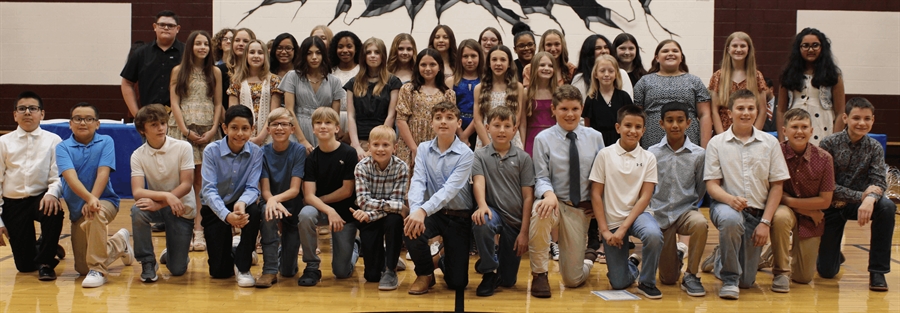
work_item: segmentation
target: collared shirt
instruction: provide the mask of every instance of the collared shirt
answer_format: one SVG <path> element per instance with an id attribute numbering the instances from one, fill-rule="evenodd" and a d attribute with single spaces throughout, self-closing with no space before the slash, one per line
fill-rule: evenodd
<path id="1" fill-rule="evenodd" d="M 744 197 L 748 202 L 748 207 L 759 209 L 765 209 L 769 188 L 772 182 L 784 181 L 790 177 L 779 143 L 775 137 L 755 129 L 747 142 L 743 142 L 735 136 L 731 127 L 723 133 L 715 136 L 708 142 L 704 170 L 704 180 L 722 179 L 721 186 L 729 195 Z"/>
<path id="2" fill-rule="evenodd" d="M 473 176 L 483 176 L 485 180 L 485 201 L 489 207 L 496 209 L 506 225 L 519 229 L 522 223 L 523 210 L 531 210 L 531 208 L 524 208 L 524 200 L 522 192 L 522 187 L 534 186 L 535 182 L 534 166 L 531 157 L 522 149 L 511 145 L 505 156 L 501 156 L 495 149 L 493 144 L 489 144 L 475 151 L 475 160 L 472 173 Z"/>
<path id="3" fill-rule="evenodd" d="M 115 149 L 115 143 L 109 135 L 95 134 L 90 142 L 86 145 L 75 140 L 74 134 L 56 146 L 57 164 L 60 175 L 67 170 L 71 169 L 75 171 L 79 181 L 90 193 L 97 178 L 97 172 L 100 167 L 108 167 L 111 173 L 116 170 Z M 74 222 L 81 218 L 85 200 L 78 196 L 71 188 L 68 181 L 62 179 L 62 194 L 67 204 L 70 213 L 69 218 Z M 107 183 L 99 199 L 111 202 L 115 207 L 119 207 L 119 198 L 113 190 L 111 181 L 107 179 Z"/>
<path id="4" fill-rule="evenodd" d="M 472 210 L 474 206 L 470 177 L 474 160 L 474 153 L 456 137 L 447 151 L 441 152 L 438 146 L 438 138 L 419 144 L 415 161 L 414 172 L 411 182 L 408 195 L 411 212 L 422 208 L 429 216 L 443 209 L 458 210 Z"/>
<path id="5" fill-rule="evenodd" d="M 202 169 L 202 186 L 203 204 L 210 207 L 223 222 L 230 212 L 225 205 L 239 201 L 249 205 L 257 201 L 260 193 L 258 186 L 263 162 L 263 151 L 256 145 L 248 141 L 237 154 L 232 152 L 227 143 L 228 137 L 222 139 L 209 144 L 204 151 Z"/>
<path id="6" fill-rule="evenodd" d="M 786 140 L 781 146 L 791 177 L 784 185 L 784 193 L 790 197 L 799 198 L 817 197 L 821 192 L 833 192 L 835 188 L 833 163 L 831 155 L 826 151 L 810 143 L 808 143 L 803 155 L 797 155 Z M 796 214 L 799 228 L 799 235 L 803 238 L 807 238 L 821 236 L 824 232 L 824 223 L 815 224 L 812 219 L 804 215 Z"/>
<path id="7" fill-rule="evenodd" d="M 835 182 L 836 184 L 832 202 L 834 207 L 841 207 L 849 203 L 862 203 L 863 192 L 870 186 L 878 186 L 883 190 L 887 190 L 886 177 L 886 165 L 884 161 L 884 152 L 880 144 L 873 138 L 865 136 L 855 143 L 851 142 L 849 135 L 845 129 L 844 131 L 830 135 L 821 141 L 819 147 L 827 151 L 832 155 L 834 163 Z M 873 193 L 872 197 L 881 197 L 883 193 Z"/>
<path id="8" fill-rule="evenodd" d="M 139 48 L 128 58 L 127 62 L 120 75 L 123 78 L 135 83 L 138 83 L 141 106 L 157 103 L 170 106 L 169 91 L 170 77 L 172 69 L 176 66 L 180 64 L 185 45 L 176 39 L 170 48 L 164 51 L 158 46 L 156 41 Z"/>
<path id="9" fill-rule="evenodd" d="M 377 162 L 371 157 L 366 157 L 356 165 L 355 170 L 356 204 L 369 215 L 371 223 L 392 213 L 400 214 L 406 201 L 406 192 L 409 180 L 408 165 L 399 158 L 393 155 L 384 171 L 380 169 Z"/>
<path id="10" fill-rule="evenodd" d="M 31 132 L 24 131 L 20 126 L 13 132 L 0 136 L 0 193 L 4 198 L 19 199 L 38 195 L 45 193 L 59 198 L 61 185 L 56 160 L 55 146 L 61 142 L 61 138 L 56 134 L 43 130 L 39 127 Z M 3 199 L 0 199 L 0 216 L 2 216 Z M 0 227 L 4 227 L 3 219 L 0 219 Z"/>
<path id="11" fill-rule="evenodd" d="M 703 173 L 705 157 L 705 150 L 691 142 L 689 138 L 685 137 L 685 141 L 681 148 L 673 150 L 668 141 L 665 137 L 658 143 L 647 150 L 656 156 L 659 182 L 651 199 L 650 206 L 653 210 L 653 215 L 661 229 L 668 229 L 681 216 L 691 210 L 697 210 L 700 199 L 706 192 L 706 187 L 703 177 Z"/>
<path id="12" fill-rule="evenodd" d="M 655 156 L 638 145 L 632 151 L 626 151 L 620 144 L 620 140 L 616 143 L 601 150 L 597 155 L 593 164 L 590 177 L 591 181 L 604 184 L 603 203 L 606 220 L 609 229 L 615 229 L 621 226 L 634 207 L 639 198 L 643 183 L 658 183 Z"/>
<path id="13" fill-rule="evenodd" d="M 535 187 L 535 198 L 542 198 L 547 191 L 552 191 L 560 201 L 570 201 L 569 190 L 569 153 L 570 141 L 566 136 L 567 132 L 557 124 L 540 132 L 535 138 L 532 156 L 535 169 L 536 180 Z M 579 173 L 581 184 L 581 201 L 590 201 L 590 185 L 589 180 L 592 164 L 599 151 L 605 147 L 602 134 L 593 129 L 579 125 L 573 131 L 577 134 L 576 144 L 578 148 L 580 164 Z"/>
<path id="14" fill-rule="evenodd" d="M 136 149 L 132 154 L 130 161 L 132 177 L 144 177 L 148 190 L 170 192 L 181 184 L 180 172 L 187 170 L 193 172 L 195 168 L 193 153 L 193 149 L 190 143 L 167 136 L 162 148 L 156 149 L 145 143 Z M 193 220 L 197 212 L 196 203 L 193 186 L 191 181 L 192 188 L 180 199 L 186 209 L 181 218 Z"/>

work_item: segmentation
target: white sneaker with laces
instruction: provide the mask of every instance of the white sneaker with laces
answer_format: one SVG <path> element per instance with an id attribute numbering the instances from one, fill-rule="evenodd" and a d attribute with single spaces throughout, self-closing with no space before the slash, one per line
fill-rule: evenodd
<path id="1" fill-rule="evenodd" d="M 106 277 L 98 271 L 90 270 L 85 278 L 82 283 L 82 288 L 95 288 L 104 285 L 107 281 Z"/>
<path id="2" fill-rule="evenodd" d="M 128 266 L 132 265 L 135 260 L 134 253 L 133 245 L 130 241 L 130 232 L 126 229 L 122 227 L 114 236 L 122 236 L 124 240 L 125 244 L 125 251 L 123 251 L 121 255 L 122 261 L 124 265 Z"/>
<path id="3" fill-rule="evenodd" d="M 254 287 L 255 285 L 255 280 L 254 278 L 249 271 L 247 272 L 242 272 L 244 273 L 239 272 L 236 266 L 235 265 L 234 271 L 235 269 L 235 276 L 237 283 L 239 287 Z"/>

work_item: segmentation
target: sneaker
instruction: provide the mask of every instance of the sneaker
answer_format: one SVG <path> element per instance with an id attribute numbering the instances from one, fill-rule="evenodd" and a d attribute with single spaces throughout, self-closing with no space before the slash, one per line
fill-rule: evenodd
<path id="1" fill-rule="evenodd" d="M 161 252 L 160 256 L 159 261 L 160 264 L 167 264 L 167 249 L 165 249 Z"/>
<path id="2" fill-rule="evenodd" d="M 480 297 L 484 297 L 493 295 L 495 291 L 499 284 L 500 276 L 494 272 L 491 272 L 483 274 L 482 282 L 478 286 L 476 290 L 476 295 Z"/>
<path id="3" fill-rule="evenodd" d="M 127 266 L 132 265 L 135 260 L 133 246 L 130 240 L 130 233 L 126 228 L 122 228 L 114 235 L 119 235 L 124 238 L 125 246 L 125 251 L 123 251 L 121 256 L 123 264 Z"/>
<path id="4" fill-rule="evenodd" d="M 701 265 L 701 268 L 702 272 L 709 273 L 713 271 L 715 262 L 715 258 L 718 252 L 718 246 L 715 246 L 713 250 L 703 261 Z"/>
<path id="5" fill-rule="evenodd" d="M 408 260 L 412 260 L 411 256 L 409 252 L 407 252 L 405 256 L 405 259 Z"/>
<path id="6" fill-rule="evenodd" d="M 550 246 L 550 255 L 552 259 L 558 261 L 559 259 L 559 247 L 557 243 L 551 241 Z"/>
<path id="7" fill-rule="evenodd" d="M 607 262 L 606 256 L 604 252 L 598 252 L 598 256 L 596 261 L 601 264 L 606 264 Z"/>
<path id="8" fill-rule="evenodd" d="M 107 278 L 99 272 L 92 270 L 91 269 L 85 278 L 82 283 L 82 288 L 94 288 L 99 287 L 103 285 L 107 282 Z"/>
<path id="9" fill-rule="evenodd" d="M 57 279 L 57 277 L 54 269 L 46 265 L 42 265 L 39 269 L 39 273 L 38 273 L 40 282 L 41 281 L 52 281 Z"/>
<path id="10" fill-rule="evenodd" d="M 638 291 L 646 297 L 650 299 L 660 299 L 662 298 L 662 294 L 660 290 L 655 286 L 645 285 L 647 284 L 641 283 L 638 286 Z"/>
<path id="11" fill-rule="evenodd" d="M 142 262 L 142 267 L 141 280 L 144 282 L 156 282 L 158 279 L 157 272 L 159 267 L 157 262 Z"/>
<path id="12" fill-rule="evenodd" d="M 681 289 L 683 290 L 690 296 L 698 297 L 705 296 L 706 293 L 700 281 L 700 278 L 693 274 L 685 273 L 681 285 Z"/>
<path id="13" fill-rule="evenodd" d="M 406 261 L 402 258 L 398 258 L 398 262 L 397 264 L 396 271 L 404 271 L 407 269 L 407 265 Z"/>
<path id="14" fill-rule="evenodd" d="M 636 266 L 634 267 L 638 267 L 640 264 L 642 259 L 641 255 L 637 254 L 638 253 L 634 253 L 629 256 L 628 260 Z"/>
<path id="15" fill-rule="evenodd" d="M 683 259 L 686 255 L 688 250 L 688 246 L 685 243 L 681 242 L 677 242 L 676 246 L 679 253 L 679 258 Z"/>
<path id="16" fill-rule="evenodd" d="M 739 294 L 740 292 L 738 286 L 730 285 L 723 285 L 720 290 L 719 293 L 719 297 L 724 299 L 737 300 L 739 299 Z"/>
<path id="17" fill-rule="evenodd" d="M 396 272 L 387 270 L 382 273 L 379 283 L 378 289 L 383 291 L 396 290 L 399 286 L 399 281 Z"/>
<path id="18" fill-rule="evenodd" d="M 249 271 L 247 272 L 239 272 L 239 271 L 236 266 L 234 268 L 236 281 L 239 287 L 254 287 L 255 285 L 255 280 Z"/>
<path id="19" fill-rule="evenodd" d="M 298 280 L 298 286 L 315 286 L 320 280 L 322 276 L 321 271 L 317 269 L 312 269 L 306 268 L 308 269 L 304 269 L 303 273 Z"/>
<path id="20" fill-rule="evenodd" d="M 207 246 L 203 230 L 194 230 L 193 233 L 193 240 L 191 246 L 192 250 L 195 251 L 205 251 L 207 247 Z"/>
<path id="21" fill-rule="evenodd" d="M 757 270 L 761 270 L 765 268 L 769 268 L 773 267 L 774 257 L 772 248 L 771 244 L 767 244 L 763 247 L 763 251 L 761 255 Z"/>
<path id="22" fill-rule="evenodd" d="M 252 251 L 251 256 L 251 266 L 254 266 L 258 264 L 259 260 L 258 254 L 256 251 Z"/>
<path id="23" fill-rule="evenodd" d="M 787 275 L 781 274 L 774 277 L 772 285 L 771 290 L 775 292 L 782 293 L 788 293 L 790 290 L 790 279 Z"/>
<path id="24" fill-rule="evenodd" d="M 442 247 L 442 245 L 440 241 L 434 241 L 430 246 L 430 251 L 432 256 L 438 254 Z M 410 258 L 408 257 L 408 259 L 412 259 Z M 410 255 L 408 254 L 407 254 L 408 256 Z"/>
<path id="25" fill-rule="evenodd" d="M 151 231 L 154 232 L 165 232 L 165 224 L 163 223 L 155 223 L 151 225 Z"/>

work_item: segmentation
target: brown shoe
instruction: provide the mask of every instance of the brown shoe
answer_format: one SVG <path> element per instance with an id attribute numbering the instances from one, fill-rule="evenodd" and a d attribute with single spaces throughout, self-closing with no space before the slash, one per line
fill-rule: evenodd
<path id="1" fill-rule="evenodd" d="M 419 295 L 423 294 L 428 293 L 429 289 L 435 284 L 434 277 L 433 275 L 425 275 L 421 276 L 417 276 L 416 280 L 413 283 L 410 287 L 408 293 L 414 295 Z"/>
<path id="2" fill-rule="evenodd" d="M 533 272 L 533 279 L 531 287 L 531 295 L 538 298 L 550 298 L 551 294 L 549 282 L 547 273 L 535 274 Z"/>
<path id="3" fill-rule="evenodd" d="M 268 288 L 272 286 L 273 284 L 277 283 L 277 276 L 274 274 L 263 274 L 256 280 L 255 285 L 255 287 L 260 288 Z"/>

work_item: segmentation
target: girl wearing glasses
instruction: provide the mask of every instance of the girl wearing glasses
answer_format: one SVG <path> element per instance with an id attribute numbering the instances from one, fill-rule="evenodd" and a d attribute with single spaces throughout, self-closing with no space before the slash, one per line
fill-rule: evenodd
<path id="1" fill-rule="evenodd" d="M 720 69 L 711 76 L 708 88 L 710 93 L 712 108 L 712 117 L 714 134 L 721 134 L 731 126 L 732 120 L 727 105 L 731 93 L 741 89 L 747 89 L 757 95 L 757 109 L 767 108 L 765 93 L 768 89 L 762 73 L 756 69 L 755 48 L 749 35 L 743 32 L 733 32 L 726 40 Z M 763 128 L 767 115 L 760 111 L 754 124 L 759 131 Z"/>
<path id="2" fill-rule="evenodd" d="M 777 106 L 777 125 L 782 125 L 782 117 L 785 111 L 792 108 L 802 108 L 810 113 L 813 130 L 813 136 L 809 141 L 816 145 L 829 134 L 842 131 L 845 126 L 841 118 L 835 118 L 836 114 L 844 113 L 845 101 L 844 86 L 841 75 L 841 71 L 835 64 L 831 49 L 831 44 L 826 35 L 814 28 L 805 28 L 795 37 L 789 57 L 781 76 L 781 86 L 777 104 L 788 104 Z M 779 138 L 781 138 L 781 131 L 779 127 Z"/>
<path id="3" fill-rule="evenodd" d="M 528 25 L 520 22 L 518 22 L 513 27 L 513 33 L 514 37 L 513 42 L 513 47 L 517 57 L 515 61 L 517 72 L 518 82 L 523 83 L 523 71 L 525 66 L 531 63 L 531 60 L 535 53 L 535 38 L 533 33 Z"/>
<path id="4" fill-rule="evenodd" d="M 245 54 L 246 48 L 250 41 L 256 39 L 255 33 L 251 30 L 247 28 L 241 28 L 234 31 L 234 36 L 229 49 L 226 53 L 225 51 L 226 56 L 223 58 L 224 62 L 217 66 L 222 73 L 221 88 L 222 102 L 223 108 L 221 117 L 224 121 L 224 112 L 229 104 L 227 91 L 231 84 L 231 76 L 234 75 L 236 68 L 241 62 L 245 62 L 242 58 Z"/>
<path id="5" fill-rule="evenodd" d="M 234 30 L 229 28 L 223 28 L 215 35 L 212 44 L 213 49 L 213 53 L 217 66 L 226 62 L 225 58 L 229 56 L 229 53 L 231 49 L 234 36 Z"/>
<path id="6" fill-rule="evenodd" d="M 276 74 L 279 78 L 283 78 L 286 74 L 294 69 L 294 64 L 300 56 L 295 52 L 299 51 L 299 45 L 295 37 L 288 33 L 283 33 L 278 35 L 273 42 L 274 46 L 269 54 L 269 69 L 271 73 Z"/>
<path id="7" fill-rule="evenodd" d="M 169 122 L 167 135 L 176 139 L 186 140 L 192 144 L 195 168 L 193 183 L 196 202 L 196 207 L 200 207 L 201 174 L 202 154 L 207 144 L 217 139 L 218 129 L 214 126 L 220 124 L 220 118 L 223 114 L 221 85 L 222 73 L 214 64 L 213 56 L 211 52 L 210 41 L 211 36 L 206 31 L 194 31 L 189 35 L 181 64 L 173 68 L 170 83 L 171 115 Z M 196 215 L 194 227 L 194 237 L 191 243 L 192 250 L 197 251 L 206 250 L 206 243 L 200 223 L 200 216 Z"/>
<path id="8" fill-rule="evenodd" d="M 366 40 L 360 48 L 364 52 L 359 55 L 358 62 L 363 65 L 356 76 L 350 79 L 343 87 L 348 93 L 347 102 L 347 126 L 350 136 L 351 145 L 357 152 L 358 157 L 361 161 L 367 154 L 369 134 L 373 128 L 379 125 L 393 127 L 399 90 L 402 84 L 398 78 L 387 71 L 387 51 L 384 42 L 380 39 L 372 37 Z"/>
<path id="9" fill-rule="evenodd" d="M 249 107 L 254 115 L 254 129 L 250 140 L 259 146 L 263 146 L 266 142 L 272 142 L 267 130 L 267 118 L 271 109 L 280 107 L 283 91 L 278 88 L 282 78 L 270 72 L 270 63 L 267 59 L 269 54 L 264 43 L 259 40 L 251 40 L 244 57 L 244 62 L 240 63 L 236 69 L 227 93 L 229 97 L 229 106 L 241 105 Z"/>

